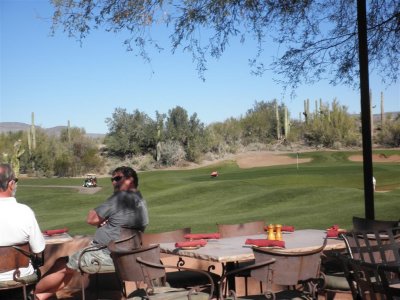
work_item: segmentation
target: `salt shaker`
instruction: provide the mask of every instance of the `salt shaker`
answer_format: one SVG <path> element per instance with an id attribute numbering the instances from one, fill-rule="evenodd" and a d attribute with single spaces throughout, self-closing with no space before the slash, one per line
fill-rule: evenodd
<path id="1" fill-rule="evenodd" d="M 282 225 L 278 224 L 276 226 L 275 224 L 276 234 L 275 239 L 280 241 L 284 240 L 282 238 L 282 233 L 281 228 L 282 230 Z"/>
<path id="2" fill-rule="evenodd" d="M 268 225 L 267 229 L 268 231 L 268 235 L 267 239 L 270 240 L 275 240 L 274 226 L 275 225 L 272 224 Z"/>

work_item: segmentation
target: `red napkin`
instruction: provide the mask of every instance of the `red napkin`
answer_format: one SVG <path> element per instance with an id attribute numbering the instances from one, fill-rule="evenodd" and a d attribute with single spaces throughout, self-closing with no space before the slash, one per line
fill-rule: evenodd
<path id="1" fill-rule="evenodd" d="M 339 231 L 336 229 L 331 228 L 327 230 L 327 237 L 336 237 L 334 238 L 338 237 Z"/>
<path id="2" fill-rule="evenodd" d="M 333 225 L 332 226 L 327 229 L 329 230 L 334 230 L 338 231 L 339 229 L 339 225 L 335 225 L 337 224 Z"/>
<path id="3" fill-rule="evenodd" d="M 207 243 L 207 241 L 205 240 L 195 240 L 193 241 L 187 241 L 179 242 L 175 243 L 175 247 L 177 248 L 186 247 L 195 247 L 199 246 L 204 247 Z"/>
<path id="4" fill-rule="evenodd" d="M 68 232 L 68 228 L 63 228 L 61 229 L 46 230 L 42 233 L 48 236 L 54 235 L 56 234 L 60 234 Z"/>
<path id="5" fill-rule="evenodd" d="M 196 234 L 186 234 L 185 233 L 184 238 L 191 240 L 206 239 L 218 239 L 220 238 L 220 234 L 218 233 L 200 233 Z"/>
<path id="6" fill-rule="evenodd" d="M 281 230 L 283 231 L 290 232 L 294 232 L 295 228 L 294 230 L 294 226 L 287 225 L 283 225 Z"/>
<path id="7" fill-rule="evenodd" d="M 273 246 L 285 248 L 285 242 L 283 241 L 274 240 L 260 239 L 247 239 L 245 243 L 247 245 L 252 245 L 260 247 L 275 247 Z"/>

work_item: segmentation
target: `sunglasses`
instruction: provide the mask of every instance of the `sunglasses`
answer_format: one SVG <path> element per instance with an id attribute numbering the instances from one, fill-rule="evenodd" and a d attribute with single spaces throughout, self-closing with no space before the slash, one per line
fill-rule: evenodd
<path id="1" fill-rule="evenodd" d="M 13 178 L 15 179 L 11 179 L 10 181 L 14 181 L 16 184 L 18 182 L 18 178 Z"/>
<path id="2" fill-rule="evenodd" d="M 116 182 L 120 181 L 123 177 L 124 176 L 116 176 L 111 178 L 111 182 L 117 181 Z"/>

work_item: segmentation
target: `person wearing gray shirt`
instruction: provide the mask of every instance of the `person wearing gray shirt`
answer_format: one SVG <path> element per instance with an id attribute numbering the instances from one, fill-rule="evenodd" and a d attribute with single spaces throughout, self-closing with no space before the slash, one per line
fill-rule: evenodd
<path id="1" fill-rule="evenodd" d="M 89 211 L 87 218 L 87 223 L 97 227 L 92 243 L 93 245 L 106 246 L 111 240 L 119 240 L 122 228 L 130 228 L 144 231 L 149 222 L 147 204 L 145 200 L 138 189 L 139 180 L 137 174 L 132 168 L 123 166 L 113 170 L 111 181 L 114 188 L 114 193 L 103 203 L 97 207 Z M 79 269 L 78 261 L 83 249 L 66 258 L 60 258 L 56 262 L 42 278 L 36 286 L 36 299 L 48 299 L 59 290 L 65 287 L 71 279 L 75 271 Z M 81 266 L 91 266 L 93 261 L 101 261 L 100 266 L 106 268 L 114 265 L 107 248 L 102 248 L 95 251 L 86 252 L 81 258 Z"/>

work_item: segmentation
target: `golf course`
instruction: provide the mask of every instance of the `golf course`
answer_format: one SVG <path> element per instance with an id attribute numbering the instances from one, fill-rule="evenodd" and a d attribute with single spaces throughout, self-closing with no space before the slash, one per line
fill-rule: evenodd
<path id="1" fill-rule="evenodd" d="M 314 152 L 261 154 L 256 152 L 237 155 L 235 159 L 223 160 L 195 168 L 164 170 L 156 170 L 139 172 L 139 188 L 147 201 L 150 218 L 149 232 L 161 232 L 183 227 L 191 227 L 193 232 L 216 232 L 216 223 L 235 223 L 256 220 L 263 220 L 267 223 L 292 225 L 296 228 L 315 228 L 324 229 L 336 223 L 342 228 L 351 228 L 352 216 L 364 216 L 363 166 L 360 151 L 316 151 Z M 88 211 L 103 202 L 113 192 L 109 177 L 98 177 L 99 188 L 82 188 L 83 178 L 35 178 L 21 177 L 18 183 L 17 200 L 30 206 L 34 211 L 42 230 L 61 228 L 68 228 L 71 235 L 94 234 L 94 228 L 85 222 Z M 400 216 L 400 149 L 393 150 L 374 150 L 373 174 L 377 181 L 375 196 L 375 219 L 398 220 Z M 215 178 L 209 175 L 215 171 L 219 173 Z"/>

